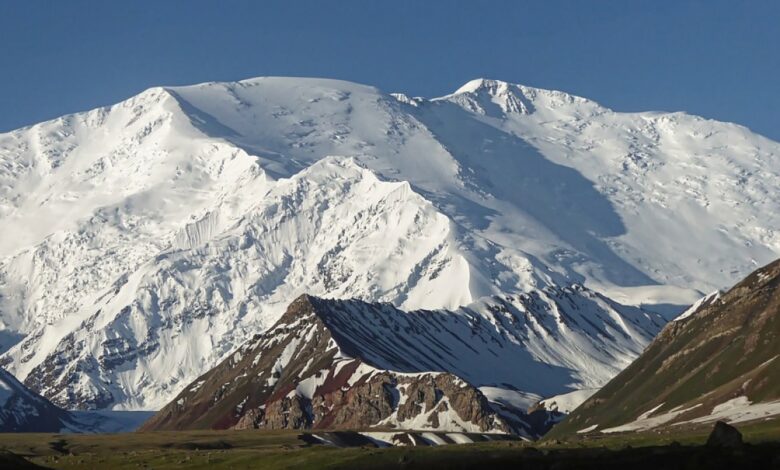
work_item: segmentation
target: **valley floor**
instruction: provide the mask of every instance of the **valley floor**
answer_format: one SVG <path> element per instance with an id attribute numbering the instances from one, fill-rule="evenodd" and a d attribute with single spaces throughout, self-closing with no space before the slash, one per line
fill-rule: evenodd
<path id="1" fill-rule="evenodd" d="M 185 468 L 340 469 L 425 468 L 528 468 L 539 469 L 594 468 L 670 469 L 679 468 L 780 468 L 780 420 L 740 427 L 747 443 L 743 448 L 734 450 L 703 447 L 708 432 L 695 430 L 674 437 L 656 433 L 617 435 L 566 443 L 502 441 L 432 447 L 407 447 L 377 448 L 368 446 L 343 448 L 314 444 L 311 435 L 298 432 L 236 431 L 158 432 L 90 435 L 34 434 L 0 434 L 0 462 L 3 468 L 22 468 L 27 463 L 45 468 L 69 469 L 100 468 L 151 468 L 160 469 Z"/>

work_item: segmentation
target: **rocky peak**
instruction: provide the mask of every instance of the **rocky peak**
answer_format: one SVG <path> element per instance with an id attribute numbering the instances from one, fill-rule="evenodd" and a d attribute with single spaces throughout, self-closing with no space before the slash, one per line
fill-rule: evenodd
<path id="1" fill-rule="evenodd" d="M 524 418 L 524 411 L 502 409 L 489 401 L 475 385 L 442 367 L 430 367 L 433 360 L 421 351 L 421 358 L 401 356 L 422 346 L 417 342 L 416 335 L 436 342 L 436 337 L 426 337 L 425 326 L 409 321 L 417 316 L 436 316 L 434 312 L 400 313 L 388 305 L 321 299 L 303 294 L 292 302 L 277 323 L 266 332 L 253 338 L 213 369 L 199 378 L 143 426 L 147 430 L 209 428 L 320 429 L 358 429 L 379 428 L 443 430 L 448 431 L 517 433 L 531 438 L 539 434 Z M 399 345 L 395 355 L 379 344 L 381 337 Z M 439 328 L 449 322 L 445 314 L 440 313 Z"/>
<path id="2" fill-rule="evenodd" d="M 443 98 L 456 103 L 470 111 L 493 117 L 502 117 L 509 113 L 530 114 L 536 110 L 529 93 L 533 94 L 533 89 L 527 88 L 501 81 L 480 78 L 473 80 L 465 84 L 454 93 Z"/>
<path id="3" fill-rule="evenodd" d="M 548 412 L 528 414 L 529 397 L 549 396 L 569 391 L 573 381 L 598 386 L 599 376 L 586 377 L 575 374 L 582 356 L 555 356 L 555 350 L 573 350 L 596 340 L 605 354 L 603 373 L 608 375 L 622 351 L 640 349 L 644 344 L 636 338 L 648 337 L 662 325 L 658 319 L 638 309 L 624 309 L 581 286 L 562 289 L 550 289 L 532 294 L 490 298 L 458 310 L 427 310 L 403 311 L 387 303 L 326 299 L 304 294 L 293 301 L 275 324 L 263 334 L 256 335 L 210 371 L 194 381 L 147 424 L 145 429 L 175 429 L 248 427 L 273 428 L 379 427 L 484 432 L 513 432 L 530 437 L 538 436 L 553 423 Z M 562 330 L 577 334 L 558 334 Z M 597 371 L 589 361 L 589 370 Z"/>

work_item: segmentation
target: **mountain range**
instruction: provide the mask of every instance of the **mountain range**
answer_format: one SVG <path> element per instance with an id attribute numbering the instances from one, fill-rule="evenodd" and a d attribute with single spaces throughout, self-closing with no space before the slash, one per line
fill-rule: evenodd
<path id="1" fill-rule="evenodd" d="M 67 116 L 0 135 L 0 364 L 30 388 L 63 408 L 156 411 L 178 397 L 196 401 L 202 399 L 189 385 L 219 363 L 223 366 L 212 382 L 253 366 L 234 357 L 256 352 L 256 342 L 278 327 L 294 298 L 316 299 L 320 334 L 332 337 L 345 358 L 322 365 L 331 373 L 351 360 L 386 374 L 397 385 L 403 373 L 445 372 L 465 381 L 490 402 L 489 415 L 509 399 L 489 395 L 492 389 L 533 400 L 599 388 L 637 357 L 665 322 L 706 293 L 727 286 L 780 254 L 780 145 L 739 126 L 680 113 L 617 113 L 586 99 L 559 92 L 482 79 L 469 82 L 449 96 L 427 99 L 385 93 L 370 86 L 325 79 L 261 78 L 237 82 L 150 89 L 119 104 Z M 392 326 L 439 330 L 442 336 L 409 334 L 408 349 L 372 348 L 359 334 L 388 335 Z M 480 359 L 499 349 L 512 351 L 516 367 L 498 360 L 490 376 L 464 345 L 474 340 Z M 248 397 L 259 407 L 279 391 L 269 387 Z M 350 321 L 332 312 L 352 311 Z M 231 391 L 230 400 L 247 398 Z"/>

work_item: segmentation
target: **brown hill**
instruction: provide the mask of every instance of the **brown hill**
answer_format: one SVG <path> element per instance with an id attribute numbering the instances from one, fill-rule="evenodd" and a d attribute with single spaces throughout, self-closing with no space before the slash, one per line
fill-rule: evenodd
<path id="1" fill-rule="evenodd" d="M 780 261 L 776 261 L 754 272 L 723 295 L 712 295 L 675 321 L 669 323 L 639 358 L 578 408 L 547 435 L 548 439 L 564 439 L 580 436 L 619 432 L 685 429 L 702 426 L 711 427 L 716 419 L 738 424 L 780 418 Z"/>

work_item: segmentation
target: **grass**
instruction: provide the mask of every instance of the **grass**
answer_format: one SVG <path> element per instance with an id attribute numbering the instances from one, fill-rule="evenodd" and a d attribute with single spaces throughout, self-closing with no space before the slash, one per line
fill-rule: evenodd
<path id="1" fill-rule="evenodd" d="M 61 469 L 105 468 L 128 469 L 154 468 L 159 469 L 189 468 L 198 469 L 241 468 L 286 469 L 378 469 L 403 466 L 418 468 L 465 468 L 492 465 L 502 466 L 512 462 L 539 463 L 551 458 L 564 463 L 604 459 L 625 459 L 627 451 L 636 459 L 643 448 L 654 449 L 665 445 L 665 452 L 681 452 L 670 444 L 675 441 L 682 444 L 682 449 L 693 449 L 706 441 L 707 432 L 701 429 L 679 430 L 675 435 L 664 433 L 646 433 L 613 435 L 569 441 L 564 443 L 549 442 L 531 443 L 508 441 L 434 447 L 394 448 L 381 449 L 366 447 L 338 448 L 307 444 L 301 437 L 301 433 L 293 431 L 225 431 L 153 432 L 119 434 L 79 435 L 47 434 L 0 434 L 0 449 L 10 452 L 42 467 Z M 773 452 L 777 453 L 780 441 L 780 419 L 741 427 L 745 439 L 760 449 L 760 443 L 774 442 Z"/>
<path id="2" fill-rule="evenodd" d="M 603 447 L 611 449 L 620 449 L 629 446 L 635 447 L 664 446 L 670 445 L 676 442 L 683 445 L 702 445 L 706 442 L 714 423 L 709 423 L 693 427 L 677 426 L 673 428 L 664 427 L 659 429 L 640 432 L 608 434 L 589 434 L 584 437 L 575 437 L 560 443 L 554 440 L 542 441 L 539 445 L 547 447 Z M 752 444 L 775 443 L 780 442 L 780 418 L 765 421 L 734 425 L 742 433 L 744 441 Z"/>
<path id="3" fill-rule="evenodd" d="M 191 468 L 229 467 L 242 468 L 260 460 L 267 464 L 265 468 L 286 468 L 281 462 L 286 460 L 293 461 L 300 450 L 319 452 L 321 448 L 308 448 L 307 444 L 298 438 L 298 432 L 208 431 L 84 435 L 20 434 L 0 434 L 0 448 L 26 458 L 33 463 L 52 468 L 180 468 L 184 466 Z"/>
<path id="4" fill-rule="evenodd" d="M 440 462 L 450 460 L 483 458 L 483 454 L 506 456 L 521 447 L 515 443 L 503 442 L 484 444 L 449 446 L 433 448 L 399 448 L 381 449 L 365 447 L 339 448 L 308 444 L 299 438 L 300 432 L 238 431 L 200 431 L 196 432 L 160 432 L 92 435 L 0 434 L 0 447 L 43 467 L 62 469 L 104 468 L 129 469 L 148 468 L 163 469 L 184 468 L 202 469 L 223 468 L 303 469 L 312 468 L 365 468 L 369 461 L 372 467 L 395 466 L 411 454 L 417 462 Z"/>

